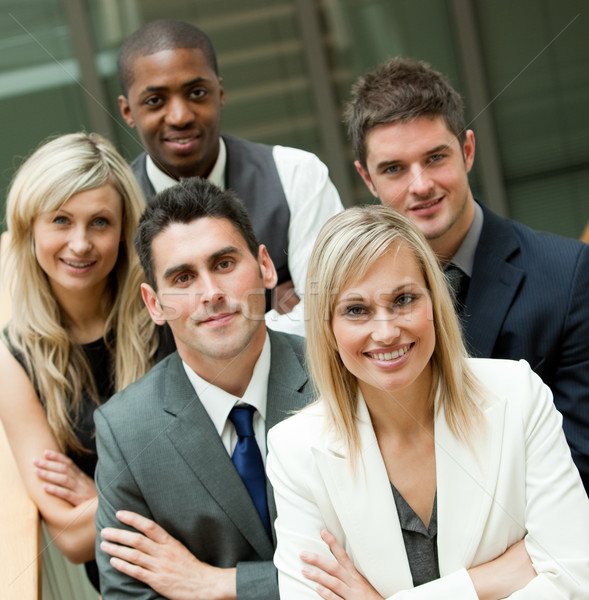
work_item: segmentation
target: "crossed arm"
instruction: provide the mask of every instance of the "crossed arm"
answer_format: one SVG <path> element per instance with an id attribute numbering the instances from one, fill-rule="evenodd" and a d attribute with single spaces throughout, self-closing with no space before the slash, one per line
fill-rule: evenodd
<path id="1" fill-rule="evenodd" d="M 57 442 L 50 429 L 45 412 L 26 373 L 4 344 L 0 342 L 0 378 L 6 392 L 0 395 L 0 418 L 24 484 L 30 496 L 35 503 L 56 546 L 73 563 L 85 562 L 94 558 L 94 543 L 95 533 L 94 518 L 97 502 L 96 488 L 93 481 L 76 467 L 69 458 L 60 453 Z"/>

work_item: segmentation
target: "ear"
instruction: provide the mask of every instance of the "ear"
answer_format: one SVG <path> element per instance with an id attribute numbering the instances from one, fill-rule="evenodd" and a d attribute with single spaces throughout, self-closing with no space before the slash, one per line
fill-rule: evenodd
<path id="1" fill-rule="evenodd" d="M 275 267 L 272 260 L 269 255 L 266 246 L 263 244 L 259 246 L 258 257 L 258 261 L 260 268 L 265 289 L 272 289 L 276 286 L 277 280 L 277 275 Z"/>
<path id="2" fill-rule="evenodd" d="M 474 162 L 475 152 L 475 143 L 474 132 L 470 129 L 465 132 L 465 138 L 462 149 L 467 173 L 470 172 Z"/>
<path id="3" fill-rule="evenodd" d="M 370 176 L 367 170 L 363 168 L 360 162 L 357 159 L 354 163 L 357 171 L 360 175 L 368 188 L 374 197 L 378 199 L 378 194 L 376 189 L 373 184 Z"/>
<path id="4" fill-rule="evenodd" d="M 118 103 L 121 115 L 129 127 L 135 128 L 135 125 L 130 106 L 127 97 L 123 95 L 119 95 L 118 99 Z"/>
<path id="5" fill-rule="evenodd" d="M 219 76 L 218 80 L 220 88 L 220 93 L 219 91 L 220 97 L 220 104 L 221 108 L 224 108 L 225 102 L 225 91 L 223 85 L 223 78 Z"/>
<path id="6" fill-rule="evenodd" d="M 153 321 L 158 325 L 163 325 L 166 321 L 165 315 L 157 297 L 155 290 L 147 283 L 141 283 L 141 292 L 143 300 Z"/>

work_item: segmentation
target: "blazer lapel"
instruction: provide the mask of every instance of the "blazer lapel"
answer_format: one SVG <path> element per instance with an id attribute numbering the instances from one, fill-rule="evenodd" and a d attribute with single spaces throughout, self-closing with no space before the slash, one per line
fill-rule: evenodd
<path id="1" fill-rule="evenodd" d="M 450 573 L 472 562 L 485 530 L 485 523 L 494 499 L 500 463 L 505 413 L 505 402 L 497 398 L 488 398 L 484 406 L 483 424 L 480 431 L 476 430 L 471 433 L 476 441 L 476 454 L 467 443 L 457 439 L 449 429 L 442 408 L 436 418 L 435 429 L 437 484 L 438 544 L 439 565 L 441 576 Z"/>
<path id="2" fill-rule="evenodd" d="M 327 488 L 331 502 L 343 528 L 347 541 L 347 548 L 359 569 L 383 596 L 388 597 L 398 590 L 411 588 L 413 584 L 395 504 L 386 470 L 365 403 L 359 398 L 358 424 L 361 441 L 361 453 L 353 477 L 347 448 L 334 438 L 328 441 L 326 449 L 314 449 L 318 467 Z"/>
<path id="3" fill-rule="evenodd" d="M 519 243 L 514 233 L 501 218 L 483 207 L 484 223 L 474 260 L 473 273 L 468 290 L 465 309 L 462 321 L 468 349 L 475 356 L 491 356 L 504 320 L 524 276 L 523 270 L 513 265 L 509 260 L 519 249 Z"/>
<path id="4" fill-rule="evenodd" d="M 288 341 L 280 334 L 268 330 L 271 343 L 271 367 L 269 375 L 266 414 L 266 433 L 276 424 L 300 410 L 312 401 L 313 393 L 307 373 L 303 367 L 304 357 L 297 354 Z M 270 482 L 266 478 L 269 514 L 272 522 L 276 519 L 277 512 L 274 495 Z"/>
<path id="5" fill-rule="evenodd" d="M 164 410 L 176 417 L 174 423 L 167 429 L 166 434 L 178 452 L 192 470 L 197 478 L 261 557 L 272 556 L 273 546 L 264 529 L 254 505 L 221 440 L 213 424 L 190 383 L 179 358 L 176 354 L 177 359 L 170 362 L 167 372 L 166 390 L 170 390 L 165 399 Z"/>

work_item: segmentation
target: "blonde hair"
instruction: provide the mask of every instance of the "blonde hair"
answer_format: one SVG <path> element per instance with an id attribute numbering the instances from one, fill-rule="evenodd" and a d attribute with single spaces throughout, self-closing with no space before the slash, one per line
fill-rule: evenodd
<path id="1" fill-rule="evenodd" d="M 331 218 L 320 231 L 308 267 L 305 296 L 307 348 L 310 369 L 318 395 L 326 402 L 329 423 L 341 439 L 346 441 L 352 457 L 358 455 L 359 439 L 356 423 L 358 390 L 357 379 L 345 366 L 339 354 L 332 328 L 332 320 L 336 298 L 350 283 L 362 277 L 376 260 L 386 254 L 392 245 L 407 247 L 416 258 L 431 296 L 436 342 L 432 358 L 432 382 L 430 400 L 433 406 L 438 391 L 438 405 L 434 407 L 435 414 L 443 407 L 449 427 L 456 437 L 466 439 L 474 423 L 478 421 L 480 410 L 476 402 L 477 382 L 466 361 L 467 354 L 449 292 L 437 259 L 423 235 L 410 221 L 389 207 L 373 205 L 351 208 Z"/>
<path id="2" fill-rule="evenodd" d="M 117 391 L 136 380 L 148 370 L 157 349 L 158 335 L 141 299 L 140 290 L 143 274 L 133 247 L 133 239 L 136 227 L 145 205 L 142 193 L 129 166 L 108 141 L 97 134 L 75 133 L 59 137 L 43 145 L 24 162 L 15 175 L 8 194 L 6 212 L 10 243 L 8 250 L 8 280 L 11 286 L 12 315 L 7 327 L 7 341 L 23 358 L 47 415 L 48 422 L 61 449 L 83 450 L 74 430 L 81 406 L 83 392 L 87 392 L 98 403 L 96 387 L 87 359 L 80 346 L 72 343 L 63 321 L 62 313 L 45 274 L 37 262 L 34 246 L 33 223 L 38 214 L 56 210 L 75 194 L 111 184 L 121 196 L 123 208 L 122 238 L 117 260 L 109 279 L 104 339 L 114 359 L 114 387 Z"/>

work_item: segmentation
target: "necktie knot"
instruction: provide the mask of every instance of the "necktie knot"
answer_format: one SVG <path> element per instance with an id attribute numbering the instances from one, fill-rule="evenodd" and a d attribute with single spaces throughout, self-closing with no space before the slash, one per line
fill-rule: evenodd
<path id="1" fill-rule="evenodd" d="M 238 437 L 254 437 L 253 420 L 253 416 L 256 409 L 252 406 L 236 406 L 231 411 L 228 418 L 234 425 Z"/>

